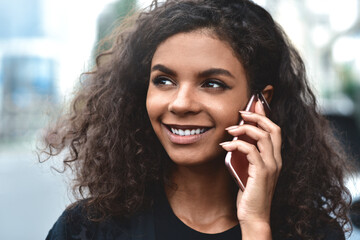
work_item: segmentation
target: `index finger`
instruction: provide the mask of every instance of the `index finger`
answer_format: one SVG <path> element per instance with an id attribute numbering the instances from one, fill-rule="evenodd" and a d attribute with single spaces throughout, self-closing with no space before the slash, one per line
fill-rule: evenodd
<path id="1" fill-rule="evenodd" d="M 267 117 L 264 115 L 260 113 L 255 113 L 240 111 L 241 115 L 242 118 L 246 121 L 256 123 L 258 127 L 259 127 L 273 135 L 280 135 L 281 137 L 281 131 L 280 127 L 273 122 Z"/>
<path id="2" fill-rule="evenodd" d="M 241 112 L 241 115 L 244 120 L 247 121 L 256 123 L 259 127 L 268 132 L 269 132 L 273 143 L 275 156 L 276 159 L 279 160 L 281 159 L 281 153 L 280 155 L 281 149 L 281 141 L 282 143 L 281 136 L 281 128 L 273 122 L 268 118 L 258 113 Z"/>

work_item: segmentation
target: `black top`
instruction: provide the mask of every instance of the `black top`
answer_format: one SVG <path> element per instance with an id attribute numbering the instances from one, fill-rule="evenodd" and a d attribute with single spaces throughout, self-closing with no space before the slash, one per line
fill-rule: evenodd
<path id="1" fill-rule="evenodd" d="M 239 225 L 232 228 L 222 233 L 214 234 L 205 234 L 194 230 L 187 226 L 175 216 L 164 194 L 159 194 L 157 199 L 153 208 L 135 215 L 131 219 L 123 220 L 112 218 L 102 222 L 93 222 L 88 220 L 83 210 L 83 202 L 79 202 L 76 207 L 64 211 L 48 234 L 46 240 L 137 240 L 175 240 L 179 239 L 210 240 L 219 240 L 223 239 L 230 240 L 236 239 L 241 240 L 241 233 Z M 331 226 L 323 225 L 317 232 L 323 235 L 325 240 L 338 240 L 345 239 L 344 234 L 339 226 Z M 274 236 L 274 239 L 285 239 L 283 238 Z M 300 239 L 298 238 L 291 238 L 291 240 Z"/>
<path id="2" fill-rule="evenodd" d="M 156 240 L 182 240 L 186 239 L 197 240 L 219 240 L 223 239 L 230 240 L 237 240 L 241 239 L 241 234 L 240 227 L 241 226 L 237 225 L 230 229 L 224 232 L 215 234 L 208 234 L 199 232 L 189 227 L 182 222 L 173 212 L 164 193 L 163 195 L 156 204 L 154 209 L 155 231 Z"/>

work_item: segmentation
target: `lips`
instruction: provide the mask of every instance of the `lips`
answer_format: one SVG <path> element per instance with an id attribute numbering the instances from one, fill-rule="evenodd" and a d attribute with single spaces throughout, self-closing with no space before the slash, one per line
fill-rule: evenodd
<path id="1" fill-rule="evenodd" d="M 207 130 L 204 128 L 188 129 L 180 129 L 171 127 L 170 129 L 172 133 L 178 135 L 183 136 L 187 136 L 201 134 L 205 132 Z"/>
<path id="2" fill-rule="evenodd" d="M 176 125 L 172 125 L 162 124 L 162 125 L 166 132 L 171 142 L 177 144 L 191 144 L 201 140 L 207 133 L 211 128 L 207 127 L 199 126 L 194 126 Z"/>

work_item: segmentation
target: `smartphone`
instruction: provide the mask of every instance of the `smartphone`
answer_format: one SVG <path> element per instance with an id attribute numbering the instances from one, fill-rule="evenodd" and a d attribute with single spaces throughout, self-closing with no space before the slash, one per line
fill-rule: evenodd
<path id="1" fill-rule="evenodd" d="M 234 151 L 232 152 L 228 152 L 225 158 L 225 163 L 227 167 L 234 179 L 240 189 L 244 192 L 248 177 L 248 171 L 249 163 L 246 157 L 246 155 L 238 151 Z M 266 116 L 269 116 L 271 110 L 270 109 L 269 105 L 261 92 L 252 95 L 244 110 L 244 111 L 255 112 L 255 104 L 259 99 L 263 106 L 265 111 Z M 252 144 L 256 145 L 256 141 L 245 135 L 241 135 L 232 139 L 237 141 L 238 139 L 246 141 Z M 248 124 L 255 125 L 255 123 L 250 122 L 246 122 L 241 118 L 239 125 Z"/>

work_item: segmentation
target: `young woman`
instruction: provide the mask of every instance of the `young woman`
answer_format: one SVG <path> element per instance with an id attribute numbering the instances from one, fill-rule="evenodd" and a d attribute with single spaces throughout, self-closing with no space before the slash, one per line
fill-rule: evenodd
<path id="1" fill-rule="evenodd" d="M 71 111 L 50 131 L 45 139 L 49 156 L 53 156 L 68 148 L 70 153 L 63 163 L 75 171 L 74 190 L 79 192 L 83 199 L 70 206 L 57 221 L 46 239 L 344 239 L 344 230 L 349 221 L 347 214 L 351 199 L 343 181 L 347 168 L 346 156 L 332 134 L 327 122 L 317 111 L 315 98 L 308 85 L 303 62 L 280 28 L 263 8 L 248 0 L 169 0 L 164 3 L 153 1 L 151 9 L 140 13 L 132 26 L 119 34 L 110 52 L 99 55 L 96 70 L 86 75 L 71 106 Z M 244 191 L 239 190 L 224 163 L 227 151 L 244 153 L 249 163 L 247 186 Z M 239 111 L 244 109 L 251 95 L 260 91 L 271 105 L 271 115 L 267 118 L 261 102 L 256 103 L 254 113 Z M 245 135 L 256 141 L 256 146 L 240 139 L 232 141 L 233 137 Z M 237 125 L 240 118 L 251 124 Z"/>

